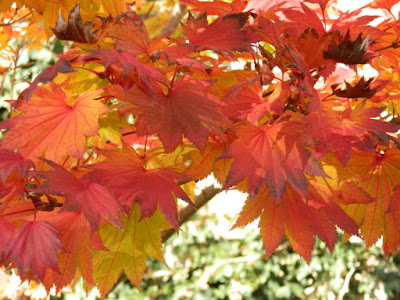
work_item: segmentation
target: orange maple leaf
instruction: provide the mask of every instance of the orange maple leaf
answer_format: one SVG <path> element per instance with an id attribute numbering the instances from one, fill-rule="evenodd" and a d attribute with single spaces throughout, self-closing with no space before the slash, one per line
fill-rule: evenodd
<path id="1" fill-rule="evenodd" d="M 343 169 L 341 174 L 344 178 L 353 176 L 356 174 L 361 177 L 360 187 L 367 192 L 372 197 L 376 199 L 373 203 L 362 204 L 364 203 L 347 205 L 343 208 L 359 225 L 367 247 L 369 247 L 375 243 L 382 234 L 384 235 L 384 244 L 393 243 L 391 242 L 393 230 L 387 226 L 385 226 L 386 218 L 390 219 L 394 217 L 396 210 L 390 211 L 391 203 L 397 198 L 394 196 L 394 189 L 400 182 L 400 150 L 393 145 L 389 149 L 372 153 L 356 151 L 350 159 L 347 167 Z M 392 252 L 395 250 L 393 247 L 385 248 Z M 399 241 L 397 234 L 392 237 Z"/>
<path id="2" fill-rule="evenodd" d="M 70 101 L 60 87 L 51 82 L 50 89 L 39 86 L 29 102 L 22 104 L 19 108 L 22 114 L 1 123 L 0 128 L 5 128 L 9 129 L 2 141 L 2 147 L 13 150 L 17 148 L 24 157 L 37 161 L 37 157 L 45 155 L 47 159 L 57 162 L 61 162 L 68 155 L 81 159 L 85 151 L 85 141 L 87 137 L 96 135 L 99 129 L 98 118 L 101 114 L 108 112 L 109 110 L 103 103 L 93 100 L 102 93 L 102 89 L 82 94 L 76 100 L 69 104 Z"/>
<path id="3" fill-rule="evenodd" d="M 59 271 L 57 272 L 51 269 L 47 268 L 43 283 L 49 290 L 54 284 L 58 290 L 69 284 L 74 278 L 78 267 L 80 273 L 88 283 L 94 284 L 92 276 L 93 269 L 91 249 L 107 250 L 102 245 L 98 232 L 91 234 L 90 225 L 82 212 L 64 211 L 66 212 L 57 212 L 50 214 L 43 214 L 41 217 L 52 225 L 59 231 L 61 235 L 60 239 L 65 251 L 58 254 L 58 259 Z"/>

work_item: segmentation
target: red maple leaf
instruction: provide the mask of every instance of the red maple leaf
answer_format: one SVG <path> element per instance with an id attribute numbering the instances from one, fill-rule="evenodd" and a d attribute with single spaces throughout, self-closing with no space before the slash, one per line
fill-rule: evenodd
<path id="1" fill-rule="evenodd" d="M 314 235 L 317 235 L 320 239 L 326 243 L 332 253 L 337 237 L 336 224 L 353 234 L 358 234 L 358 228 L 355 222 L 333 201 L 322 199 L 317 200 L 313 199 L 313 203 L 306 204 L 305 199 L 292 189 L 288 188 L 283 195 L 278 206 L 274 197 L 264 185 L 253 199 L 248 198 L 233 228 L 243 226 L 253 221 L 260 216 L 259 225 L 266 253 L 266 259 L 270 256 L 282 241 L 284 234 L 287 236 L 294 250 L 304 257 L 305 260 L 309 262 L 314 242 Z"/>
<path id="2" fill-rule="evenodd" d="M 217 0 L 210 2 L 206 2 L 195 0 L 182 0 L 180 2 L 189 6 L 192 7 L 193 10 L 207 13 L 207 15 L 213 15 L 224 16 L 228 14 L 237 13 L 241 13 L 246 7 L 246 2 L 239 0 L 235 0 L 230 3 L 222 1 Z"/>
<path id="3" fill-rule="evenodd" d="M 9 193 L 15 186 L 15 192 L 22 196 L 25 191 L 24 178 L 27 173 L 30 169 L 34 167 L 34 163 L 30 160 L 25 158 L 19 153 L 6 149 L 0 149 L 0 197 Z"/>
<path id="4" fill-rule="evenodd" d="M 142 85 L 150 95 L 152 92 L 152 83 L 156 81 L 160 82 L 168 86 L 169 84 L 162 75 L 160 71 L 151 65 L 141 63 L 133 54 L 127 52 L 123 52 L 115 50 L 102 50 L 91 50 L 89 55 L 80 56 L 76 61 L 87 63 L 88 62 L 99 62 L 106 68 L 105 75 L 111 77 L 112 81 L 126 87 L 130 87 L 136 83 Z M 120 68 L 122 68 L 122 72 L 118 72 Z"/>
<path id="5" fill-rule="evenodd" d="M 30 160 L 25 158 L 19 153 L 6 149 L 0 149 L 0 177 L 3 182 L 7 179 L 8 176 L 16 172 L 23 178 L 29 169 L 34 167 L 34 163 Z"/>
<path id="6" fill-rule="evenodd" d="M 367 5 L 373 8 L 381 8 L 386 10 L 389 12 L 391 12 L 392 7 L 399 3 L 399 0 L 375 0 Z"/>
<path id="7" fill-rule="evenodd" d="M 178 231 L 179 225 L 176 203 L 173 195 L 191 204 L 191 200 L 176 182 L 187 180 L 185 176 L 168 169 L 145 169 L 142 162 L 138 157 L 135 151 L 126 146 L 123 150 L 101 150 L 99 153 L 107 157 L 106 161 L 86 166 L 88 168 L 94 170 L 88 175 L 93 177 L 118 196 L 125 206 L 129 208 L 134 200 L 138 201 L 141 212 L 141 219 L 151 217 L 158 207 L 173 227 Z"/>
<path id="8" fill-rule="evenodd" d="M 6 220 L 2 218 L 0 218 L 0 229 L 1 227 L 0 236 L 0 263 L 4 263 L 5 262 L 8 246 L 10 242 L 13 238 L 15 235 L 15 228 Z"/>
<path id="9" fill-rule="evenodd" d="M 35 190 L 36 193 L 62 195 L 66 200 L 62 207 L 61 211 L 82 211 L 91 226 L 92 231 L 96 230 L 103 217 L 117 227 L 122 228 L 122 224 L 119 217 L 121 206 L 111 193 L 103 186 L 96 182 L 92 181 L 92 177 L 83 175 L 81 178 L 77 178 L 62 167 L 51 161 L 42 159 L 55 170 L 51 171 L 38 171 L 34 173 L 46 179 L 46 182 Z"/>
<path id="10" fill-rule="evenodd" d="M 373 118 L 379 117 L 384 109 L 376 107 L 365 109 L 365 100 L 354 108 L 350 107 L 343 111 L 334 111 L 333 109 L 325 110 L 325 117 L 318 122 L 314 115 L 310 115 L 310 120 L 312 120 L 313 131 L 311 134 L 324 145 L 317 147 L 323 152 L 331 149 L 339 161 L 344 165 L 346 165 L 355 146 L 363 145 L 364 150 L 373 151 L 373 144 L 368 142 L 367 132 L 375 132 L 380 133 L 395 132 L 400 128 L 397 125 L 379 120 Z"/>
<path id="11" fill-rule="evenodd" d="M 10 242 L 8 249 L 9 256 L 17 267 L 19 274 L 22 278 L 31 278 L 31 274 L 38 277 L 41 281 L 43 279 L 46 269 L 49 268 L 58 271 L 57 252 L 63 250 L 59 237 L 59 232 L 51 225 L 47 222 L 38 220 L 40 221 L 31 221 L 27 222 L 17 229 L 14 237 Z"/>
<path id="12" fill-rule="evenodd" d="M 307 191 L 307 182 L 304 172 L 307 168 L 307 171 L 316 174 L 323 175 L 323 172 L 318 165 L 313 163 L 314 161 L 310 153 L 305 147 L 306 141 L 301 132 L 306 129 L 306 125 L 298 122 L 285 122 L 285 120 L 281 120 L 270 126 L 265 125 L 260 128 L 247 123 L 237 128 L 238 139 L 234 141 L 220 158 L 235 158 L 223 188 L 228 188 L 237 184 L 247 177 L 247 183 L 248 191 L 252 197 L 257 193 L 264 181 L 276 199 L 279 200 L 285 190 L 286 182 L 289 182 L 300 194 L 305 195 Z"/>
<path id="13" fill-rule="evenodd" d="M 140 114 L 136 126 L 139 135 L 145 135 L 158 134 L 159 137 L 167 151 L 172 152 L 182 141 L 182 135 L 186 137 L 191 141 L 202 151 L 205 147 L 207 143 L 209 135 L 213 133 L 223 139 L 225 139 L 223 131 L 230 123 L 229 120 L 217 110 L 222 104 L 216 97 L 208 93 L 207 90 L 211 84 L 204 81 L 195 81 L 183 79 L 179 79 L 174 83 L 173 87 L 166 96 L 160 87 L 155 90 L 154 94 L 150 97 L 138 95 L 130 100 L 136 107 L 135 112 Z"/>
<path id="14" fill-rule="evenodd" d="M 151 41 L 145 25 L 144 24 L 141 18 L 136 15 L 133 11 L 129 11 L 123 15 L 119 22 L 112 27 L 108 33 L 108 35 L 113 37 L 117 40 L 116 43 L 116 49 L 121 50 L 125 52 L 129 52 L 134 55 L 145 53 L 149 54 L 149 50 Z"/>
<path id="15" fill-rule="evenodd" d="M 183 27 L 183 32 L 189 41 L 190 45 L 194 46 L 197 51 L 210 49 L 221 53 L 228 54 L 234 51 L 240 51 L 242 52 L 251 51 L 251 46 L 249 37 L 247 33 L 243 28 L 250 13 L 239 13 L 237 14 L 230 14 L 219 18 L 210 24 L 208 24 L 206 14 L 202 14 L 198 18 L 194 18 L 190 13 L 186 26 Z"/>

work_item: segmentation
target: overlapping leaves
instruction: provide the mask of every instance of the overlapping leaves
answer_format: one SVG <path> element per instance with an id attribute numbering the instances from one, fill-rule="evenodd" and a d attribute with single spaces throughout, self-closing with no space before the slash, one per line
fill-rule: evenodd
<path id="1" fill-rule="evenodd" d="M 191 204 L 193 182 L 213 172 L 226 189 L 236 188 L 249 193 L 249 197 L 234 226 L 242 226 L 258 218 L 267 258 L 271 255 L 286 234 L 294 250 L 309 261 L 315 236 L 325 242 L 331 252 L 336 242 L 336 226 L 344 230 L 347 238 L 351 235 L 363 236 L 368 247 L 383 235 L 385 253 L 396 252 L 400 244 L 399 156 L 397 126 L 384 116 L 398 117 L 393 100 L 398 89 L 398 80 L 381 87 L 372 82 L 356 74 L 358 64 L 373 64 L 387 76 L 400 73 L 395 59 L 396 49 L 380 52 L 379 41 L 383 50 L 397 43 L 388 42 L 387 33 L 399 30 L 389 21 L 374 28 L 368 23 L 376 17 L 358 15 L 357 11 L 330 19 L 329 1 L 280 1 L 260 4 L 250 0 L 247 6 L 241 1 L 223 2 L 183 1 L 202 14 L 190 13 L 176 34 L 154 37 L 140 16 L 127 9 L 124 0 L 92 1 L 93 9 L 73 1 L 61 9 L 57 26 L 54 18 L 60 7 L 53 3 L 46 9 L 41 1 L 27 4 L 47 24 L 51 23 L 58 38 L 80 43 L 36 78 L 14 104 L 13 117 L 0 125 L 6 132 L 0 145 L 0 190 L 1 262 L 13 264 L 25 278 L 38 277 L 49 290 L 54 282 L 58 290 L 80 274 L 89 285 L 97 285 L 105 296 L 123 272 L 139 288 L 147 257 L 163 260 L 160 231 L 169 227 L 179 230 L 178 197 Z M 353 77 L 340 76 L 332 75 L 338 63 L 347 64 L 354 72 Z M 390 8 L 395 4 L 378 1 L 372 7 Z M 242 62 L 242 70 L 234 69 Z"/>

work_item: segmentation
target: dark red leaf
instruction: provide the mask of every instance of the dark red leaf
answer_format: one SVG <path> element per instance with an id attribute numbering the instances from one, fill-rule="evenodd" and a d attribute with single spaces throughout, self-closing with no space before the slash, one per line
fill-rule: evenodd
<path id="1" fill-rule="evenodd" d="M 58 236 L 59 234 L 55 228 L 47 222 L 43 221 L 31 221 L 27 222 L 17 229 L 14 237 L 11 241 L 8 247 L 9 256 L 12 260 L 17 268 L 22 279 L 31 278 L 31 274 L 38 277 L 41 281 L 43 279 L 46 269 L 49 268 L 58 271 L 57 252 L 63 250 Z"/>
<path id="2" fill-rule="evenodd" d="M 374 78 L 370 78 L 366 82 L 363 77 L 353 86 L 352 87 L 349 83 L 345 82 L 346 86 L 346 89 L 337 89 L 337 85 L 332 85 L 331 87 L 333 91 L 333 94 L 339 96 L 339 97 L 350 98 L 369 98 L 373 97 L 379 88 L 379 86 L 375 87 L 371 90 L 370 85 Z"/>
<path id="3" fill-rule="evenodd" d="M 63 168 L 51 161 L 45 160 L 47 164 L 55 170 L 51 171 L 44 171 L 36 172 L 37 175 L 46 179 L 45 183 L 35 190 L 35 192 L 45 194 L 53 194 L 65 196 L 66 200 L 61 211 L 82 211 L 91 226 L 92 231 L 96 230 L 103 217 L 109 221 L 118 228 L 122 228 L 122 224 L 119 217 L 121 207 L 118 202 L 110 192 L 106 188 L 91 180 L 94 177 L 84 176 L 79 179 Z"/>
<path id="4" fill-rule="evenodd" d="M 100 153 L 108 158 L 106 161 L 87 166 L 86 167 L 95 171 L 87 174 L 103 184 L 123 201 L 124 205 L 129 209 L 133 201 L 137 200 L 142 213 L 141 218 L 151 217 L 158 207 L 173 227 L 178 230 L 179 226 L 177 209 L 175 200 L 173 195 L 180 198 L 188 203 L 192 203 L 190 199 L 177 183 L 177 181 L 183 181 L 187 180 L 185 176 L 168 169 L 152 169 L 146 170 L 133 149 L 126 147 L 121 151 L 102 150 Z"/>
<path id="5" fill-rule="evenodd" d="M 352 41 L 350 37 L 349 30 L 343 38 L 339 43 L 332 41 L 327 50 L 323 52 L 324 59 L 330 59 L 342 63 L 350 65 L 359 64 L 365 64 L 369 62 L 372 57 L 367 53 L 370 42 L 368 36 L 363 38 L 360 33 L 357 38 Z"/>

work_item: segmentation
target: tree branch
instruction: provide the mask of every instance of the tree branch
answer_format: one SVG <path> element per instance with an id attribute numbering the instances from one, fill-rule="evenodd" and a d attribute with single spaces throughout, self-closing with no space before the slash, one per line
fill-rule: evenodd
<path id="1" fill-rule="evenodd" d="M 173 33 L 177 28 L 178 27 L 181 20 L 187 12 L 188 10 L 187 6 L 181 3 L 177 3 L 173 10 L 173 14 L 168 21 L 167 25 L 163 28 L 160 34 L 161 35 L 163 35 L 169 33 Z"/>
<path id="2" fill-rule="evenodd" d="M 181 225 L 188 221 L 197 211 L 207 203 L 216 195 L 221 191 L 221 188 L 218 188 L 213 185 L 205 188 L 202 191 L 199 195 L 195 197 L 193 206 L 188 206 L 179 211 L 179 224 Z M 173 228 L 162 231 L 162 241 L 163 243 L 169 239 L 175 232 Z"/>

